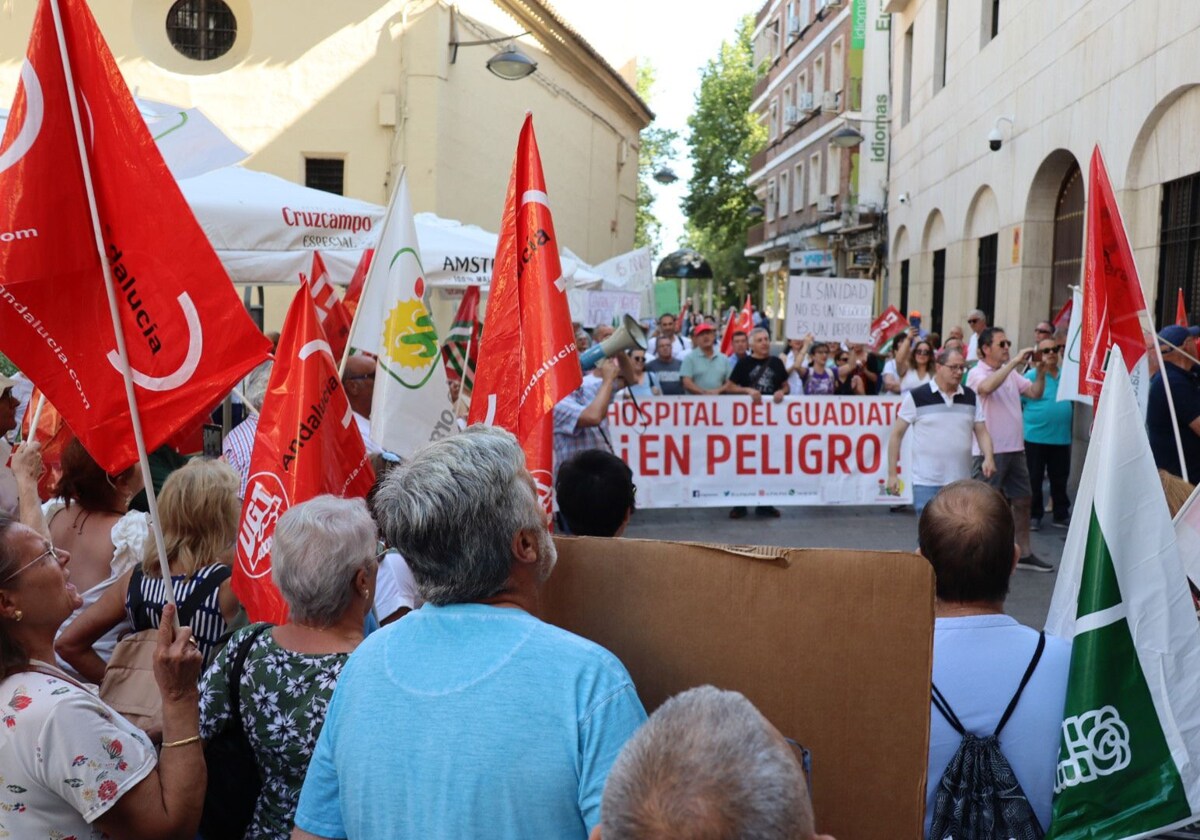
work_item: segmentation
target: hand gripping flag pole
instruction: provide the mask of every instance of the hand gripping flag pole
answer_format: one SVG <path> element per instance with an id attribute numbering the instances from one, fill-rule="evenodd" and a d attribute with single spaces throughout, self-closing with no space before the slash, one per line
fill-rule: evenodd
<path id="1" fill-rule="evenodd" d="M 49 0 L 54 22 L 59 51 L 66 82 L 67 92 L 92 225 L 97 253 L 102 267 L 108 301 L 136 446 L 147 498 L 148 510 L 163 579 L 164 591 L 167 602 L 174 606 L 176 603 L 154 487 L 135 394 L 132 373 L 118 307 L 114 282 L 101 231 L 96 196 L 83 131 L 76 89 L 63 26 L 59 0 Z M 176 610 L 175 624 L 178 630 L 178 614 Z"/>

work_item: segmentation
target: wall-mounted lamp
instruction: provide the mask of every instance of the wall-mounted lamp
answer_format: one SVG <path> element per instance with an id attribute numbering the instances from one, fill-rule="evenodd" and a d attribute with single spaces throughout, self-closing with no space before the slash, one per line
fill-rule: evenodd
<path id="1" fill-rule="evenodd" d="M 657 171 L 653 175 L 654 180 L 661 184 L 668 185 L 674 183 L 679 180 L 677 174 L 669 167 L 664 165 Z"/>
<path id="2" fill-rule="evenodd" d="M 537 70 L 537 62 L 519 50 L 515 44 L 510 45 L 487 60 L 487 69 L 495 75 L 506 80 L 516 80 L 525 78 Z M 529 29 L 515 35 L 472 41 L 461 41 L 457 39 L 457 8 L 451 6 L 451 39 L 449 43 L 451 53 L 450 64 L 456 63 L 459 48 L 508 42 L 528 34 Z"/>
<path id="3" fill-rule="evenodd" d="M 764 208 L 758 204 L 752 204 L 745 211 L 747 216 L 754 218 L 760 217 L 765 214 Z"/>
<path id="4" fill-rule="evenodd" d="M 861 132 L 847 124 L 833 133 L 830 137 L 830 144 L 839 148 L 851 148 L 860 145 L 865 139 Z"/>

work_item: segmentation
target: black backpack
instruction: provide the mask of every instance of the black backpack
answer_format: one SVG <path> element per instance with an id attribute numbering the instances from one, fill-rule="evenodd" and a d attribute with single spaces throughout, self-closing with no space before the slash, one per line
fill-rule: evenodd
<path id="1" fill-rule="evenodd" d="M 983 738 L 967 732 L 937 687 L 932 685 L 932 704 L 963 739 L 939 781 L 933 805 L 929 840 L 1042 840 L 1044 831 L 1011 766 L 999 747 L 999 736 L 1014 710 L 1044 650 L 1046 636 L 1043 632 L 1018 688 L 992 734 Z"/>
<path id="2" fill-rule="evenodd" d="M 262 782 L 254 752 L 246 737 L 240 706 L 240 685 L 248 652 L 256 639 L 273 625 L 265 622 L 252 628 L 231 653 L 232 665 L 229 676 L 229 694 L 232 721 L 205 746 L 205 759 L 209 775 L 199 833 L 204 840 L 231 840 L 244 837 L 252 819 L 262 786 Z"/>

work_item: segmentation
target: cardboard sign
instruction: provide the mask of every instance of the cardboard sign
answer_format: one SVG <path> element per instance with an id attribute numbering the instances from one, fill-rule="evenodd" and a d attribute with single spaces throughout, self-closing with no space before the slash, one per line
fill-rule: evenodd
<path id="1" fill-rule="evenodd" d="M 818 831 L 841 838 L 918 840 L 922 835 L 930 714 L 930 681 L 933 636 L 934 576 L 928 561 L 908 553 L 812 549 L 753 548 L 653 541 L 558 537 L 558 563 L 541 594 L 541 618 L 604 646 L 623 661 L 649 713 L 679 691 L 705 684 L 741 692 L 786 736 L 797 740 L 811 750 L 814 809 Z"/>
<path id="2" fill-rule="evenodd" d="M 589 328 L 601 325 L 610 325 L 619 321 L 625 314 L 629 314 L 636 320 L 640 320 L 644 294 L 637 292 L 605 291 L 586 291 L 582 325 Z"/>
<path id="3" fill-rule="evenodd" d="M 894 306 L 888 306 L 881 315 L 872 322 L 866 345 L 873 352 L 878 352 L 881 347 L 908 327 L 908 322 L 900 311 Z"/>
<path id="4" fill-rule="evenodd" d="M 789 280 L 784 332 L 788 338 L 800 339 L 811 333 L 819 341 L 845 341 L 856 344 L 866 343 L 870 332 L 874 297 L 874 281 L 832 277 L 793 276 Z"/>
<path id="5" fill-rule="evenodd" d="M 894 505 L 911 503 L 911 489 L 902 465 L 908 461 L 910 436 L 905 436 L 899 459 L 900 495 L 889 495 L 886 490 L 888 437 L 901 401 L 898 396 L 842 397 L 789 397 L 777 405 L 766 398 L 756 406 L 748 396 L 672 397 L 612 402 L 608 411 L 609 435 L 614 452 L 630 465 L 637 487 L 639 508 L 701 507 L 727 507 L 735 505 Z"/>

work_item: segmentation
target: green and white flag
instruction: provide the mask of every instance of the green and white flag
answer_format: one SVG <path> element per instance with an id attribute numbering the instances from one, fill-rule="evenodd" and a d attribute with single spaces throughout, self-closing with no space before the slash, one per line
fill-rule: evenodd
<path id="1" fill-rule="evenodd" d="M 1176 545 L 1175 535 L 1149 446 L 1135 392 L 1117 346 L 1113 346 L 1070 528 L 1046 625 L 1046 632 L 1073 641 L 1051 823 L 1047 836 L 1055 840 L 1140 838 L 1197 820 L 1200 805 L 1200 631 Z"/>
<path id="2" fill-rule="evenodd" d="M 427 291 L 405 173 L 401 172 L 381 227 L 375 255 L 368 270 L 348 344 L 354 351 L 369 353 L 377 357 L 370 425 L 371 439 L 382 448 L 406 458 L 429 441 L 455 432 L 454 421 L 439 341 L 426 304 Z"/>

